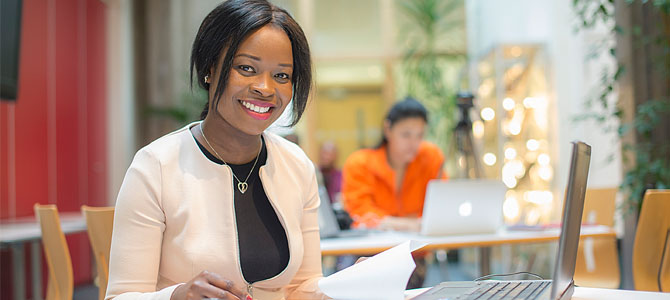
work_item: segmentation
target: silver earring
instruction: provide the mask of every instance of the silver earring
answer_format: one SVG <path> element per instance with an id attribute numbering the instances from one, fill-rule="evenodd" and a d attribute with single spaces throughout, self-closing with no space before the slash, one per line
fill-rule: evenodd
<path id="1" fill-rule="evenodd" d="M 209 75 L 205 75 L 204 78 L 205 83 L 209 83 Z"/>

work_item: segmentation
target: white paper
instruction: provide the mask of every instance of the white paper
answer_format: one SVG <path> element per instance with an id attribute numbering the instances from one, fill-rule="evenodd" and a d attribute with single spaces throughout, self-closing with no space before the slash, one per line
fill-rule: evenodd
<path id="1" fill-rule="evenodd" d="M 405 288 L 410 276 L 415 268 L 415 264 L 410 253 L 424 247 L 426 243 L 415 241 L 409 241 L 385 251 L 322 279 L 318 283 L 319 287 L 327 296 L 339 300 L 374 300 L 378 299 L 389 300 L 403 300 Z"/>

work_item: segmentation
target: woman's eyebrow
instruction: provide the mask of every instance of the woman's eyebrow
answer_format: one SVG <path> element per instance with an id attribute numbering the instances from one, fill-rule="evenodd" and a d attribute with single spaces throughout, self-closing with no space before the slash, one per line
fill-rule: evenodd
<path id="1" fill-rule="evenodd" d="M 242 56 L 247 57 L 254 60 L 258 61 L 262 60 L 259 57 L 247 54 L 241 53 L 239 54 L 237 54 L 236 57 Z"/>
<path id="2" fill-rule="evenodd" d="M 242 53 L 240 53 L 235 56 L 236 57 L 241 57 L 239 56 L 247 57 L 256 61 L 261 61 L 260 57 L 258 57 L 253 55 Z M 291 68 L 294 66 L 290 63 L 279 63 L 278 66 Z"/>

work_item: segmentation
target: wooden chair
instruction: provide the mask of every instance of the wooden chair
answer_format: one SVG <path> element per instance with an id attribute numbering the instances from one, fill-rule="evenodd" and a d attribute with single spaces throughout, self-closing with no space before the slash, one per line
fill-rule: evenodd
<path id="1" fill-rule="evenodd" d="M 94 207 L 83 205 L 81 210 L 86 220 L 88 235 L 95 258 L 97 267 L 97 284 L 99 288 L 99 299 L 104 300 L 108 281 L 108 267 L 112 234 L 114 211 L 114 207 Z"/>
<path id="2" fill-rule="evenodd" d="M 73 296 L 74 283 L 73 278 L 73 271 L 70 253 L 62 229 L 57 209 L 55 205 L 45 205 L 35 204 L 34 209 L 36 217 L 40 224 L 42 235 L 42 242 L 48 267 L 48 275 L 47 300 L 71 300 Z"/>
<path id="3" fill-rule="evenodd" d="M 600 238 L 589 238 L 580 240 L 575 270 L 574 280 L 576 285 L 588 287 L 607 288 L 614 289 L 619 288 L 620 282 L 620 275 L 619 260 L 616 239 L 615 237 L 602 237 Z M 612 227 L 614 222 L 615 202 L 617 192 L 617 188 L 608 188 L 604 189 L 588 189 L 586 192 L 582 223 L 595 223 Z"/>
<path id="4" fill-rule="evenodd" d="M 644 197 L 637 226 L 633 252 L 633 277 L 636 290 L 670 292 L 670 190 L 647 190 Z"/>

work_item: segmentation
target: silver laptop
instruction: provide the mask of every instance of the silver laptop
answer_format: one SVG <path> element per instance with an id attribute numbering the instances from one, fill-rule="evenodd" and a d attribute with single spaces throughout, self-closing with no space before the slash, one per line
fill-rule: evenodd
<path id="1" fill-rule="evenodd" d="M 319 189 L 320 205 L 318 209 L 318 218 L 320 238 L 350 237 L 361 236 L 367 235 L 375 231 L 367 229 L 350 229 L 344 230 L 340 229 L 335 213 L 333 209 L 326 188 L 320 185 Z"/>
<path id="2" fill-rule="evenodd" d="M 422 219 L 421 235 L 434 236 L 485 233 L 495 233 L 503 224 L 502 207 L 506 189 L 503 183 L 497 180 L 481 180 L 434 180 L 428 183 L 426 194 Z"/>
<path id="3" fill-rule="evenodd" d="M 412 300 L 467 299 L 531 299 L 554 300 L 566 300 L 571 298 L 574 288 L 573 278 L 577 254 L 584 200 L 590 161 L 591 147 L 583 142 L 573 142 L 573 149 L 567 188 L 563 209 L 561 233 L 559 240 L 559 246 L 554 271 L 553 280 L 484 281 L 452 282 L 444 282 L 417 296 Z"/>

